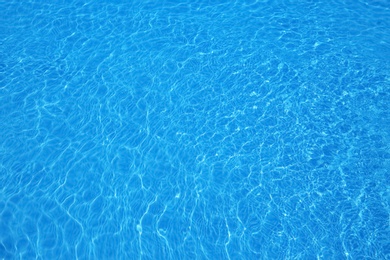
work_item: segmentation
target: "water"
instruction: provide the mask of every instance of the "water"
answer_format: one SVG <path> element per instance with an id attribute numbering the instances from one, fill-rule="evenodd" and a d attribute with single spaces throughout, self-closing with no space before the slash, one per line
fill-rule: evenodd
<path id="1" fill-rule="evenodd" d="M 390 259 L 389 199 L 390 3 L 384 0 L 336 0 L 324 1 L 262 0 L 258 1 L 130 1 L 90 2 L 76 1 L 36 2 L 3 1 L 0 7 L 0 259 Z"/>

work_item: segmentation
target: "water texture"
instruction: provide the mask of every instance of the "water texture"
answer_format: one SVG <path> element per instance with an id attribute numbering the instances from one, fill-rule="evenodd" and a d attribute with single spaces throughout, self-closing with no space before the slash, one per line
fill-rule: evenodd
<path id="1" fill-rule="evenodd" d="M 0 2 L 0 259 L 390 259 L 390 106 L 390 2 L 383 0 L 353 0 L 143 1 L 10 1 Z"/>

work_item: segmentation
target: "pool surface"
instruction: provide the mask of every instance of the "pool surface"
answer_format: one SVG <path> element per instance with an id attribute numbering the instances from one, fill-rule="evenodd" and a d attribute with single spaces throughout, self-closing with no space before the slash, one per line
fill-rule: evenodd
<path id="1" fill-rule="evenodd" d="M 341 0 L 139 1 L 9 1 L 0 2 L 0 259 L 329 259 L 390 259 L 390 2 L 386 0 Z"/>

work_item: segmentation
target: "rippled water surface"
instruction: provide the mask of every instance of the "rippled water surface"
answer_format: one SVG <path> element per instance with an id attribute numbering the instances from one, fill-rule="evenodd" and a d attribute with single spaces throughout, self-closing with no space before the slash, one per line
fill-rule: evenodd
<path id="1" fill-rule="evenodd" d="M 0 259 L 378 259 L 390 259 L 390 106 L 390 1 L 368 0 L 153 1 L 10 1 L 0 3 Z"/>

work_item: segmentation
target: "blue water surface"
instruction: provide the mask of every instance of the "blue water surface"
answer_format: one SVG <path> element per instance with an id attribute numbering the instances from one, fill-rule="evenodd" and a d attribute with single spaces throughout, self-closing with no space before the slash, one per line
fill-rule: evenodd
<path id="1" fill-rule="evenodd" d="M 172 1 L 24 1 L 8 0 L 0 3 L 0 259 L 390 259 L 390 2 L 386 0 L 308 0 Z"/>

